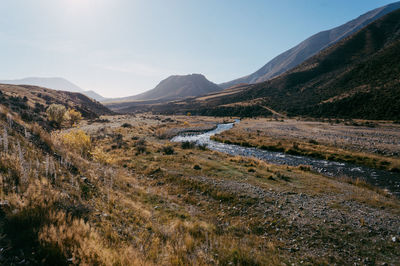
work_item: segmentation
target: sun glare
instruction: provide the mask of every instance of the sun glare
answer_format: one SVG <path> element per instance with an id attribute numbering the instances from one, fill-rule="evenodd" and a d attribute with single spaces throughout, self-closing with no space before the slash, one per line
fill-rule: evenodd
<path id="1" fill-rule="evenodd" d="M 96 2 L 97 1 L 91 0 L 64 0 L 66 3 L 66 5 L 69 10 L 69 11 L 76 12 L 84 12 L 91 9 L 91 7 L 95 6 Z"/>

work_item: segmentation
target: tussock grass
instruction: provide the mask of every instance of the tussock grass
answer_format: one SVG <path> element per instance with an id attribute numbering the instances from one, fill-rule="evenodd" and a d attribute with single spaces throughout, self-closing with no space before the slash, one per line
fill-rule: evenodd
<path id="1" fill-rule="evenodd" d="M 15 130 L 9 130 L 9 149 L 7 153 L 1 150 L 0 167 L 2 201 L 1 210 L 5 223 L 0 227 L 3 237 L 1 241 L 12 248 L 4 254 L 4 264 L 16 264 L 15 257 L 22 248 L 26 260 L 33 264 L 131 265 L 207 265 L 211 264 L 232 265 L 278 265 L 303 261 L 312 264 L 323 262 L 340 263 L 352 262 L 354 257 L 342 258 L 340 252 L 332 246 L 337 237 L 329 231 L 330 226 L 336 232 L 341 232 L 339 226 L 334 224 L 325 225 L 314 217 L 295 218 L 309 225 L 301 226 L 283 214 L 299 212 L 299 208 L 286 210 L 292 206 L 290 195 L 304 194 L 309 198 L 334 199 L 338 201 L 350 200 L 375 208 L 397 209 L 398 201 L 366 188 L 360 184 L 355 185 L 323 177 L 310 171 L 305 167 L 291 167 L 271 165 L 258 159 L 227 155 L 205 149 L 189 148 L 173 143 L 174 154 L 164 154 L 163 148 L 172 144 L 155 136 L 163 118 L 153 118 L 147 114 L 131 118 L 109 117 L 107 124 L 94 124 L 80 127 L 91 139 L 90 153 L 83 154 L 77 149 L 70 149 L 60 140 L 44 133 L 36 135 L 44 142 L 46 137 L 52 152 L 29 141 Z M 371 252 L 376 257 L 380 256 L 372 245 L 362 245 L 361 235 L 345 238 L 351 245 Z M 312 244 L 316 225 L 330 255 Z M 189 118 L 173 117 L 167 126 L 180 125 Z M 138 152 L 138 142 L 145 142 L 145 152 Z M 385 253 L 385 257 L 393 259 L 395 253 Z M 125 121 L 132 127 L 120 127 Z M 23 178 L 29 165 L 27 179 Z M 22 156 L 18 152 L 19 140 Z M 389 244 L 382 244 L 386 251 Z M 194 169 L 196 164 L 202 169 Z M 194 124 L 197 118 L 189 123 Z"/>

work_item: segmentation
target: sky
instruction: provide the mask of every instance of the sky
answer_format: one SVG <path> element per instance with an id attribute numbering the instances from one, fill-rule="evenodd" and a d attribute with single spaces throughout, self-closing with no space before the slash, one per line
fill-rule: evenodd
<path id="1" fill-rule="evenodd" d="M 202 73 L 210 80 L 216 83 L 221 83 L 253 73 L 274 57 L 297 44 L 315 33 L 338 26 L 372 9 L 394 2 L 382 0 L 212 0 L 0 0 L 0 79 L 16 79 L 26 77 L 63 77 L 76 84 L 85 90 L 94 90 L 106 97 L 123 97 L 137 94 L 153 88 L 162 80 L 171 75 L 182 75 L 194 73 Z"/>

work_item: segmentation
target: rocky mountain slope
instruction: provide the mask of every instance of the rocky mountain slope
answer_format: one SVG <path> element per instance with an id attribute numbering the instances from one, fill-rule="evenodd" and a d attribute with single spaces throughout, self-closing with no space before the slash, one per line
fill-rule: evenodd
<path id="1" fill-rule="evenodd" d="M 354 33 L 364 27 L 368 24 L 393 11 L 400 8 L 400 2 L 396 2 L 373 10 L 360 16 L 357 18 L 342 25 L 332 29 L 320 32 L 310 37 L 291 49 L 279 55 L 255 72 L 247 76 L 235 80 L 220 84 L 221 87 L 226 88 L 242 83 L 247 83 L 249 84 L 263 82 L 279 75 L 300 64 L 312 56 L 326 48 L 336 43 L 342 39 Z"/>

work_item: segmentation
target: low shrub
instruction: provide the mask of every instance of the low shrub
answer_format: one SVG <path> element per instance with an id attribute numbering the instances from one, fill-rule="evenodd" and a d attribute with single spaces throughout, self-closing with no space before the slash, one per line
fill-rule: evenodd
<path id="1" fill-rule="evenodd" d="M 193 169 L 196 170 L 201 170 L 201 167 L 197 164 L 195 165 L 194 165 Z"/>
<path id="2" fill-rule="evenodd" d="M 201 144 L 197 145 L 197 146 L 199 150 L 204 150 L 202 151 L 207 150 L 207 144 Z"/>
<path id="3" fill-rule="evenodd" d="M 147 144 L 145 139 L 138 139 L 140 140 L 136 141 L 135 145 L 134 145 L 136 149 L 138 154 L 143 153 L 145 153 L 147 149 Z"/>
<path id="4" fill-rule="evenodd" d="M 181 148 L 184 149 L 193 149 L 195 146 L 195 142 L 186 141 L 181 143 Z"/>
<path id="5" fill-rule="evenodd" d="M 175 152 L 173 147 L 171 145 L 167 145 L 163 147 L 162 146 L 161 152 L 166 155 L 171 155 L 175 153 L 173 152 Z"/>
<path id="6" fill-rule="evenodd" d="M 85 133 L 84 131 L 80 130 L 74 130 L 67 133 L 61 134 L 60 139 L 63 145 L 76 152 L 82 155 L 82 156 L 86 156 L 89 155 L 92 147 L 92 144 L 90 136 Z"/>
<path id="7" fill-rule="evenodd" d="M 132 128 L 132 125 L 128 123 L 123 123 L 121 126 L 121 127 L 126 128 Z"/>

